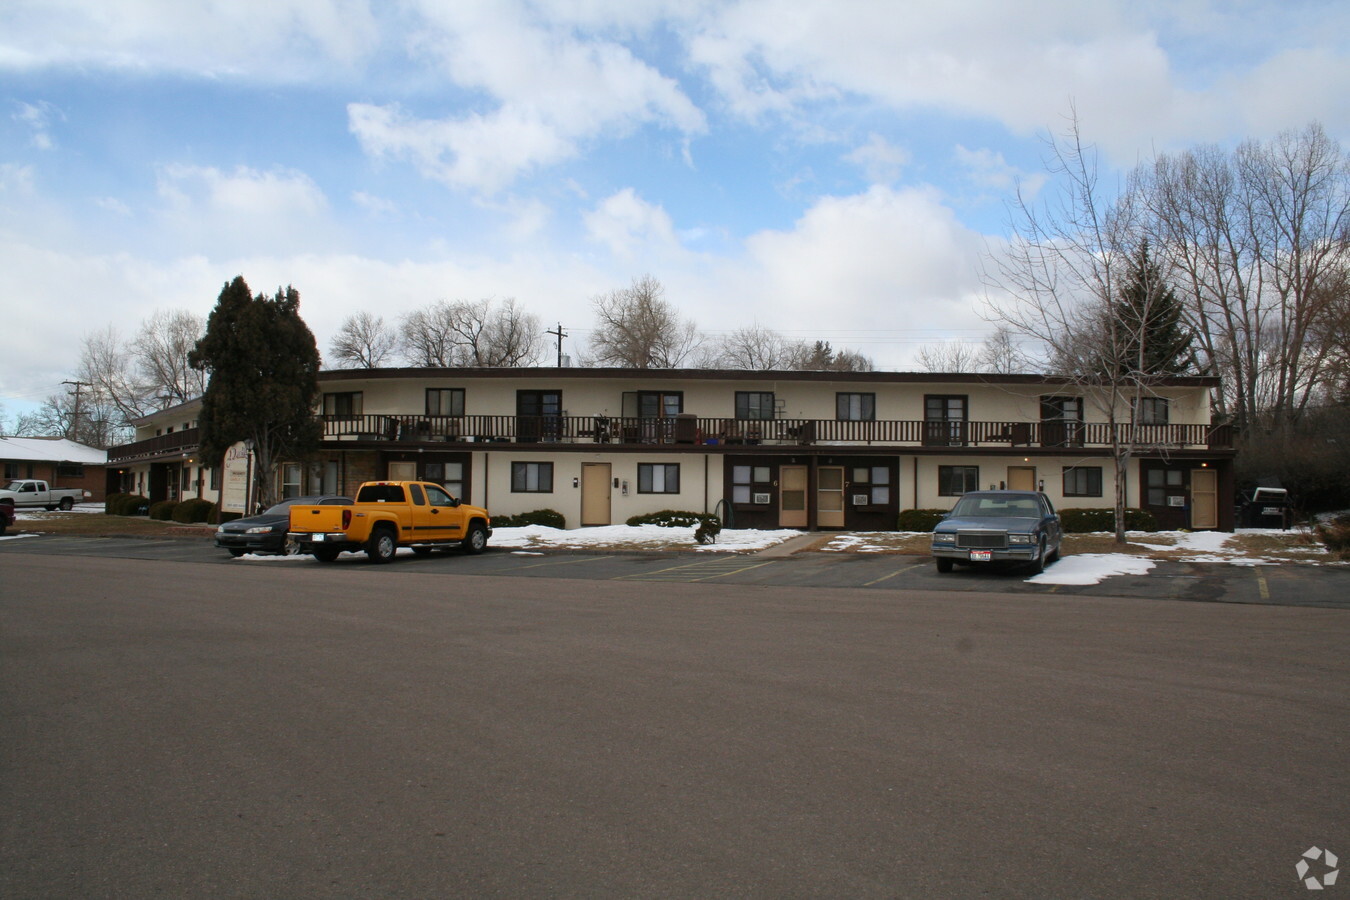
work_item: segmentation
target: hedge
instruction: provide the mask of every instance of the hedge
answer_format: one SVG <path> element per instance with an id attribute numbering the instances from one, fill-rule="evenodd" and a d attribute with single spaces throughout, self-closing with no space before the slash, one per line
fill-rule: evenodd
<path id="1" fill-rule="evenodd" d="M 898 530 L 904 532 L 930 532 L 947 512 L 946 510 L 936 509 L 911 509 L 900 511 L 897 524 Z"/>
<path id="2" fill-rule="evenodd" d="M 1059 510 L 1063 532 L 1071 533 L 1115 532 L 1115 516 L 1114 509 L 1093 508 L 1073 508 Z M 1126 508 L 1125 513 L 1125 530 L 1130 531 L 1152 532 L 1158 530 L 1157 521 L 1153 514 L 1147 511 L 1135 508 Z"/>
<path id="3" fill-rule="evenodd" d="M 149 507 L 149 501 L 147 497 L 133 494 L 122 494 L 117 497 L 115 501 L 109 501 L 105 508 L 105 513 L 110 515 L 131 516 L 145 514 L 140 511 Z"/>
<path id="4" fill-rule="evenodd" d="M 179 503 L 172 513 L 172 520 L 179 523 L 201 523 L 211 521 L 215 511 L 215 504 L 205 499 L 193 498 Z"/>
<path id="5" fill-rule="evenodd" d="M 564 515 L 552 509 L 540 509 L 513 516 L 506 516 L 494 515 L 491 520 L 494 527 L 523 527 L 531 525 L 538 525 L 562 529 L 566 528 Z"/>
<path id="6" fill-rule="evenodd" d="M 179 505 L 177 501 L 166 500 L 157 502 L 151 505 L 148 512 L 149 518 L 155 520 L 168 521 L 172 520 L 173 514 L 177 506 Z"/>
<path id="7" fill-rule="evenodd" d="M 696 527 L 705 526 L 710 529 L 715 525 L 718 532 L 722 524 L 715 514 L 686 511 L 663 510 L 656 512 L 634 516 L 625 521 L 628 526 L 655 525 L 662 527 Z"/>

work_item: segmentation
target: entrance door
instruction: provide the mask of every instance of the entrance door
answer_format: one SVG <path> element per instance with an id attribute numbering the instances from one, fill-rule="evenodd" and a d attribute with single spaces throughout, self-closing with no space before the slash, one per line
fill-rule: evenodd
<path id="1" fill-rule="evenodd" d="M 1007 472 L 1007 486 L 1009 490 L 1030 491 L 1036 490 L 1036 467 L 1018 466 L 1009 466 Z"/>
<path id="2" fill-rule="evenodd" d="M 545 441 L 555 441 L 560 433 L 561 421 L 561 391 L 521 390 L 517 392 L 517 438 L 522 442 Z"/>
<path id="3" fill-rule="evenodd" d="M 392 461 L 388 463 L 388 480 L 393 481 L 412 481 L 417 480 L 416 462 L 394 462 Z"/>
<path id="4" fill-rule="evenodd" d="M 808 524 L 807 500 L 808 482 L 807 466 L 791 465 L 782 465 L 779 470 L 779 482 L 780 486 L 779 499 L 780 512 L 779 527 L 786 528 L 805 528 Z"/>
<path id="5" fill-rule="evenodd" d="M 844 468 L 836 465 L 818 468 L 817 479 L 817 526 L 824 528 L 843 528 L 845 523 L 844 486 Z"/>
<path id="6" fill-rule="evenodd" d="M 581 526 L 598 526 L 611 524 L 611 464 L 591 463 L 583 463 L 581 479 Z"/>
<path id="7" fill-rule="evenodd" d="M 1213 529 L 1218 527 L 1217 517 L 1218 495 L 1216 470 L 1208 468 L 1191 470 L 1191 529 Z"/>

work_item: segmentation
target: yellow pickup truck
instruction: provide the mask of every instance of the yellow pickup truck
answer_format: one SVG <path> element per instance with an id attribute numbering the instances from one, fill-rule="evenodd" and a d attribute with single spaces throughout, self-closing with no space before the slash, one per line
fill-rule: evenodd
<path id="1" fill-rule="evenodd" d="M 352 505 L 291 506 L 287 539 L 297 543 L 300 553 L 311 554 L 321 562 L 332 562 L 343 551 L 364 551 L 372 562 L 385 563 L 393 559 L 399 547 L 409 547 L 417 554 L 429 554 L 433 549 L 457 546 L 474 555 L 483 551 L 491 534 L 490 519 L 486 509 L 462 503 L 438 484 L 412 481 L 381 481 L 362 484 Z"/>

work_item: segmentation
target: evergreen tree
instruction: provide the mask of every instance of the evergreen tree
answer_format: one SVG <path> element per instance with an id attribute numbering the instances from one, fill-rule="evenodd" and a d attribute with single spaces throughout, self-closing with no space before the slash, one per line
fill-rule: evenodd
<path id="1" fill-rule="evenodd" d="M 1154 376 L 1192 373 L 1198 367 L 1193 346 L 1195 336 L 1183 320 L 1183 305 L 1163 277 L 1160 266 L 1150 256 L 1148 242 L 1144 241 L 1133 259 L 1119 291 L 1114 308 L 1119 334 L 1118 368 L 1124 376 Z"/>
<path id="2" fill-rule="evenodd" d="M 321 431 L 315 414 L 320 358 L 313 334 L 299 316 L 299 294 L 292 286 L 270 298 L 263 295 L 253 296 L 241 275 L 223 287 L 204 334 L 189 357 L 190 365 L 210 375 L 202 400 L 200 423 L 201 453 L 206 460 L 218 461 L 235 442 L 252 440 L 256 462 L 257 496 L 264 505 L 273 501 L 273 472 L 279 461 L 301 457 L 316 447 Z"/>

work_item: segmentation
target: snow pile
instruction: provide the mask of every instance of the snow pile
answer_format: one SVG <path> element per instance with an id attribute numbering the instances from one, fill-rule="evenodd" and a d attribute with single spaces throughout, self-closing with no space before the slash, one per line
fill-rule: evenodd
<path id="1" fill-rule="evenodd" d="M 1108 577 L 1120 575 L 1146 575 L 1154 566 L 1154 560 L 1122 554 L 1078 554 L 1062 558 L 1040 574 L 1024 580 L 1030 583 L 1040 584 L 1083 585 L 1097 584 Z"/>
<path id="2" fill-rule="evenodd" d="M 802 534 L 799 530 L 722 529 L 714 544 L 699 545 L 694 537 L 695 527 L 665 527 L 653 525 L 630 526 L 624 525 L 600 526 L 569 530 L 537 525 L 520 527 L 495 528 L 489 545 L 502 548 L 541 549 L 597 549 L 612 547 L 641 550 L 682 549 L 695 549 L 707 551 L 743 551 L 765 549 Z"/>
<path id="3" fill-rule="evenodd" d="M 82 513 L 86 514 L 93 513 L 102 514 L 106 511 L 103 503 L 81 503 L 75 505 L 70 511 L 55 510 L 50 512 L 40 507 L 34 508 L 20 508 L 15 510 L 17 520 L 38 520 L 58 516 L 64 516 Z"/>

